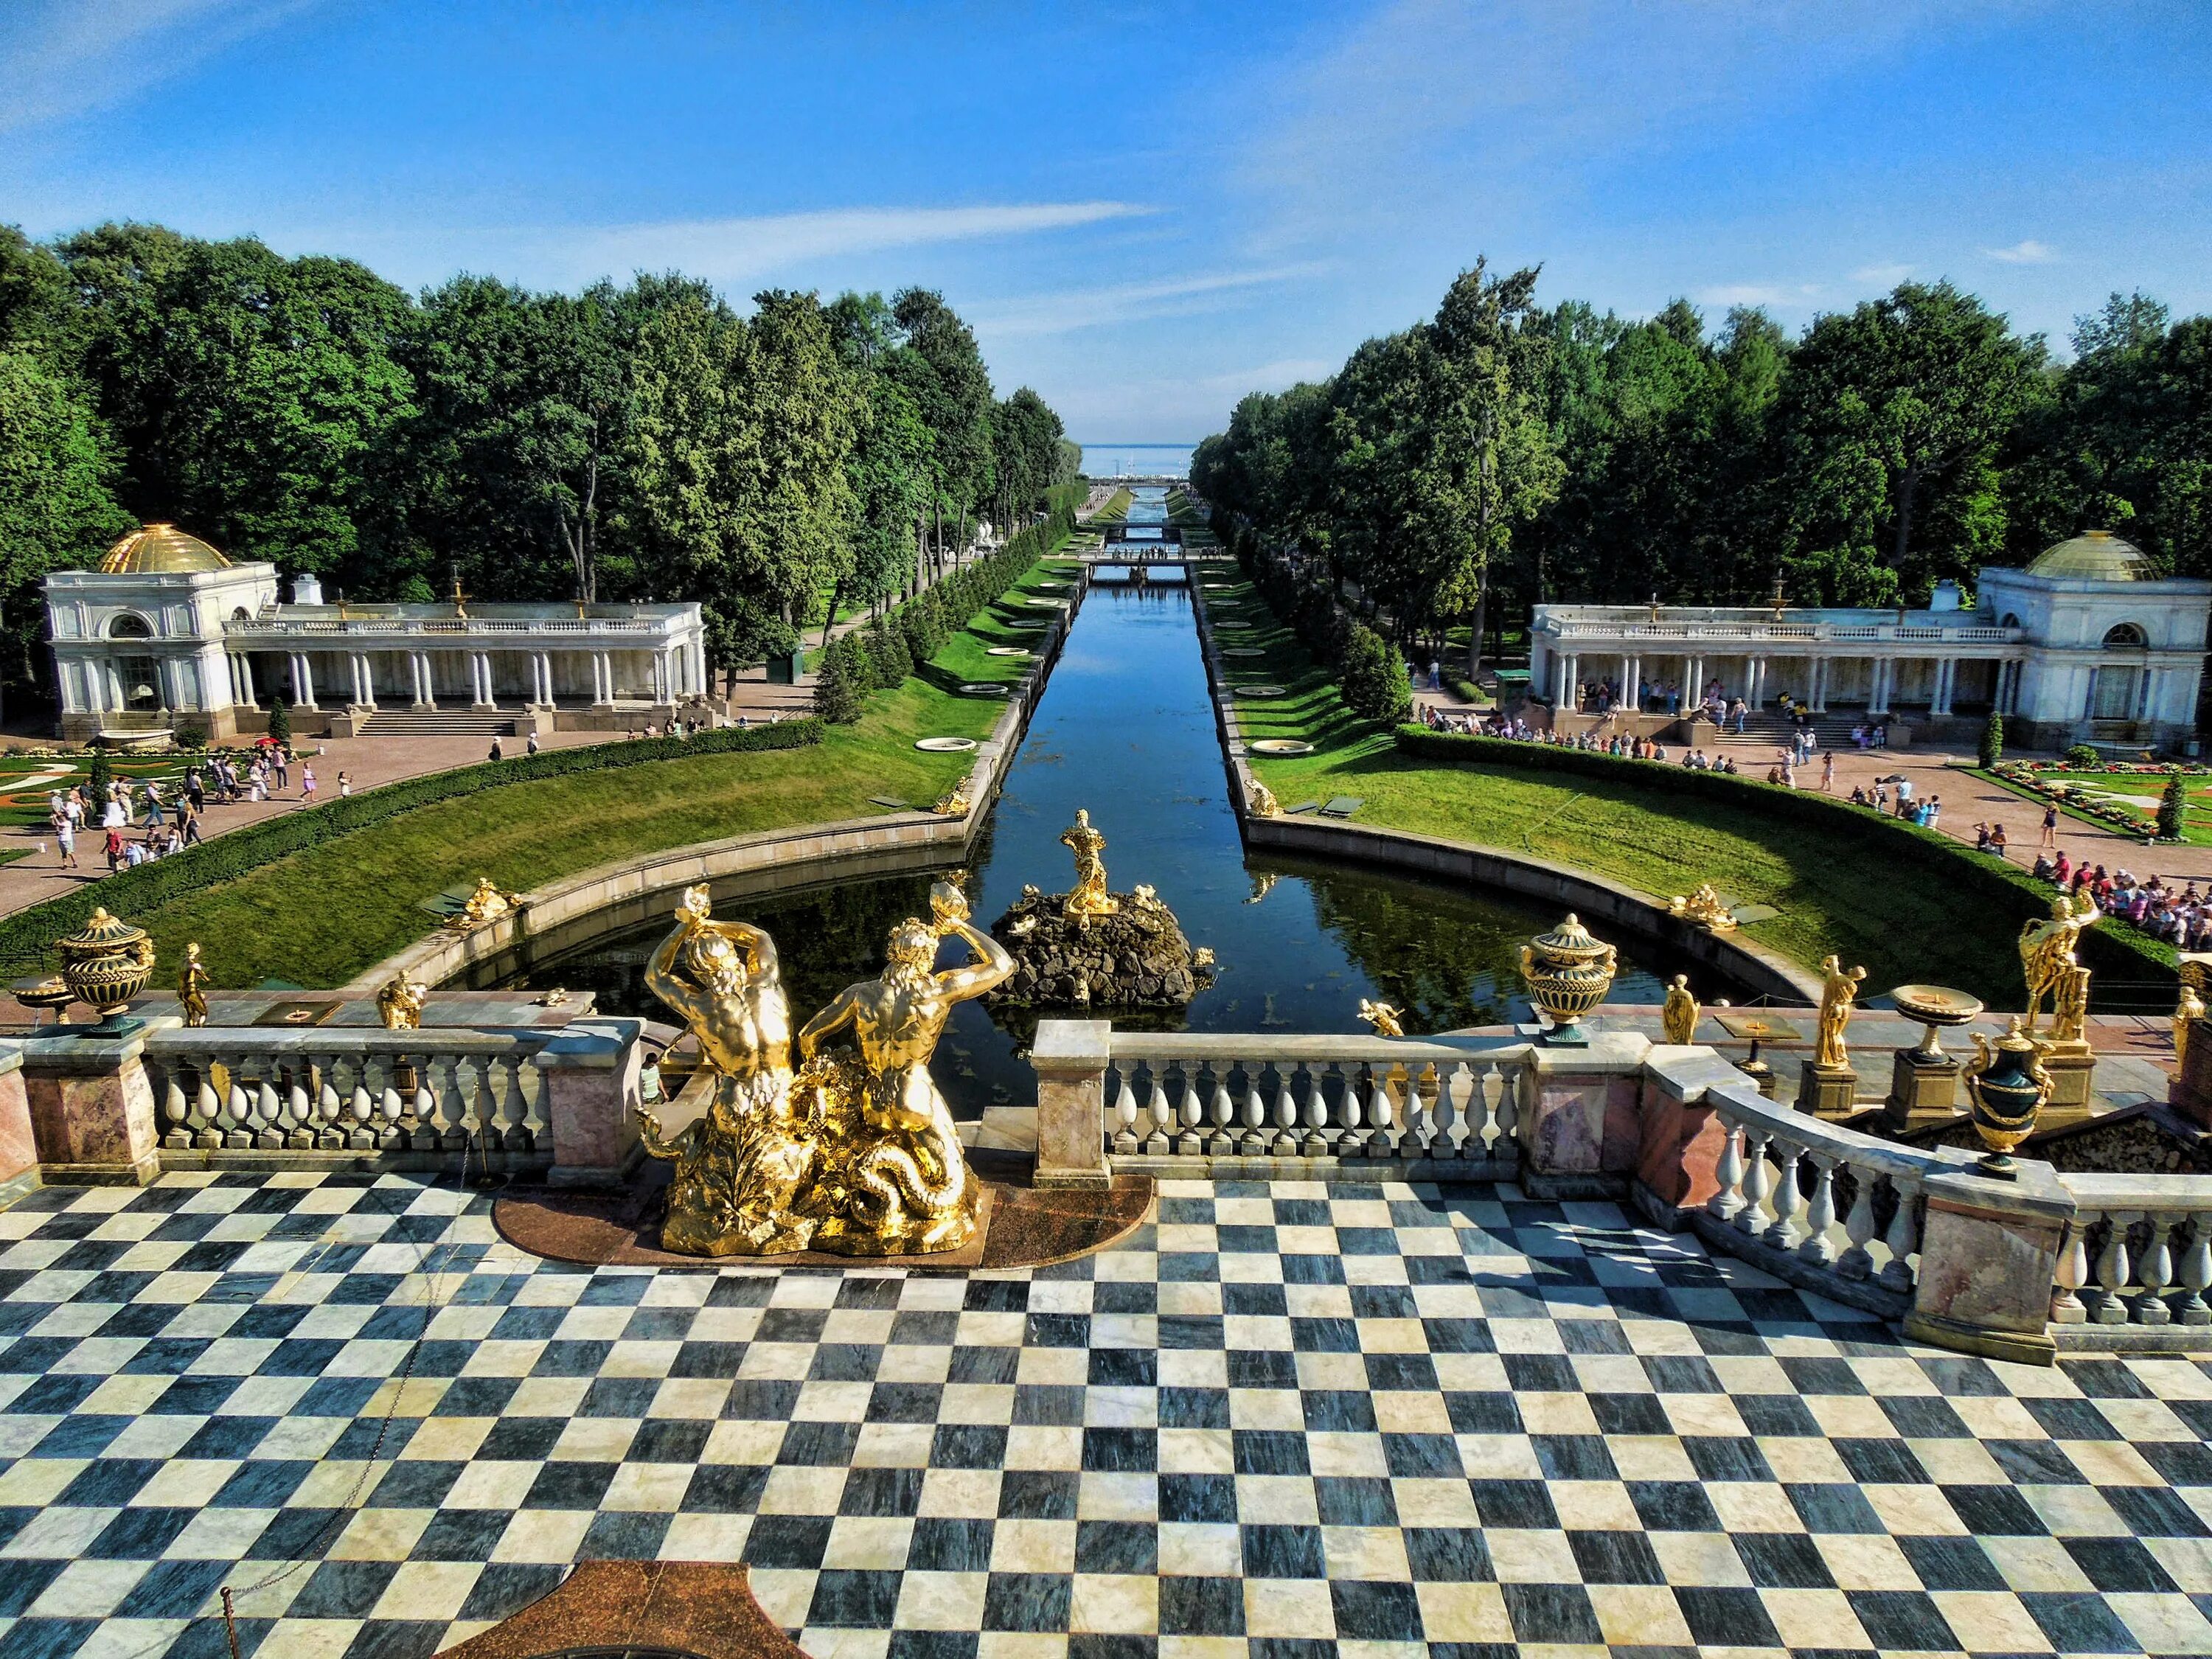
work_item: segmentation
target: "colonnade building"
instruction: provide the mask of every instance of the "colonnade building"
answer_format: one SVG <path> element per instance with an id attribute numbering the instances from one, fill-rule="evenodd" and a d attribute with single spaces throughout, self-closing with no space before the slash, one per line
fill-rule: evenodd
<path id="1" fill-rule="evenodd" d="M 1814 712 L 1892 718 L 1917 733 L 1962 739 L 1993 711 L 2005 716 L 2008 739 L 2027 748 L 2059 750 L 2076 743 L 2183 749 L 2194 740 L 2212 605 L 2212 580 L 2157 576 L 2141 549 L 2100 530 L 2053 546 L 2025 569 L 1983 568 L 1971 607 L 1955 582 L 1939 583 L 1928 610 L 1797 609 L 1784 605 L 1720 607 L 1541 605 L 1535 608 L 1532 633 L 1530 694 L 1561 714 L 1589 707 L 1583 688 L 1609 682 L 1618 706 L 1650 709 L 1651 688 L 1679 687 L 1680 708 L 1688 713 L 1711 681 L 1756 709 L 1775 708 L 1784 696 Z"/>
<path id="2" fill-rule="evenodd" d="M 475 604 L 459 597 L 443 604 L 326 604 L 313 575 L 292 577 L 292 601 L 280 603 L 277 569 L 267 562 L 232 561 L 208 544 L 165 524 L 150 524 L 117 542 L 94 571 L 56 571 L 44 580 L 64 738 L 137 735 L 198 720 L 215 739 L 265 731 L 269 702 L 280 694 L 292 705 L 294 730 L 302 735 L 347 735 L 377 729 L 391 732 L 641 726 L 702 705 L 709 687 L 699 605 Z"/>

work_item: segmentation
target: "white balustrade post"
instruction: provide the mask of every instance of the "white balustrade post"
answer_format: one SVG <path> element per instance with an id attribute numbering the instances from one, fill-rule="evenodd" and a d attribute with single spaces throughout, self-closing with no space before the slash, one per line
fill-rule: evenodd
<path id="1" fill-rule="evenodd" d="M 1723 1138 L 1720 1154 L 1716 1163 L 1716 1191 L 1706 1203 L 1706 1212 L 1721 1223 L 1729 1223 L 1744 1208 L 1746 1201 L 1741 1191 L 1745 1176 L 1745 1164 L 1741 1150 L 1742 1131 L 1723 1119 L 1722 1124 Z"/>

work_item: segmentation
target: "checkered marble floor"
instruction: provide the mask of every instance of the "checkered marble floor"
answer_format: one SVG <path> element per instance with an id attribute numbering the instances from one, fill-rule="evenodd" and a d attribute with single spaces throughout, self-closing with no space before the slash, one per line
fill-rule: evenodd
<path id="1" fill-rule="evenodd" d="M 2212 1653 L 2212 1365 L 2166 1357 L 2010 1367 L 1903 1346 L 1881 1325 L 1627 1220 L 1613 1205 L 1529 1202 L 1510 1188 L 1165 1183 L 1157 1224 L 1103 1255 L 1032 1273 L 586 1270 L 535 1261 L 496 1240 L 485 1199 L 409 1178 L 173 1176 L 152 1189 L 49 1189 L 0 1216 L 0 1648 L 6 1659 L 224 1653 L 216 1589 L 235 1589 L 242 1649 L 278 1659 L 418 1659 L 541 1595 L 580 1557 L 745 1560 L 762 1603 L 818 1659 L 1468 1659 L 1522 1653 Z"/>

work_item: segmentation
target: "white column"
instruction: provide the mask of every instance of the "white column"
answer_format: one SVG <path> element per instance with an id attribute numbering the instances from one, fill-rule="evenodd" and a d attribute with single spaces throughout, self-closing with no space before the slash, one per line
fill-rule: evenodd
<path id="1" fill-rule="evenodd" d="M 1684 689 L 1683 708 L 1686 713 L 1701 706 L 1704 679 L 1704 664 L 1702 657 L 1693 657 L 1688 659 L 1688 681 Z"/>
<path id="2" fill-rule="evenodd" d="M 1579 653 L 1567 657 L 1570 689 L 1567 706 L 1571 713 L 1576 696 L 1582 683 L 1579 670 Z"/>
<path id="3" fill-rule="evenodd" d="M 294 654 L 295 680 L 298 706 L 307 708 L 316 708 L 313 678 L 308 653 L 301 652 Z"/>
<path id="4" fill-rule="evenodd" d="M 600 702 L 611 705 L 615 700 L 617 682 L 609 653 L 603 651 L 595 653 L 600 685 Z"/>
<path id="5" fill-rule="evenodd" d="M 416 657 L 420 670 L 422 687 L 422 702 L 426 708 L 434 708 L 437 707 L 434 660 L 428 653 L 419 653 Z"/>
<path id="6" fill-rule="evenodd" d="M 1625 690 L 1625 700 L 1631 711 L 1640 712 L 1643 705 L 1643 679 L 1640 654 L 1630 658 L 1628 678 Z"/>
<path id="7" fill-rule="evenodd" d="M 2140 677 L 2136 718 L 2140 720 L 2155 719 L 2156 698 L 2154 694 L 2155 685 L 2161 671 L 2146 666 Z"/>
<path id="8" fill-rule="evenodd" d="M 1888 657 L 1876 659 L 1874 675 L 1874 689 L 1871 695 L 1869 713 L 1880 714 L 1889 713 L 1889 700 L 1894 677 L 1895 659 Z"/>
<path id="9" fill-rule="evenodd" d="M 1565 709 L 1568 707 L 1569 690 L 1569 663 L 1565 656 L 1555 654 L 1553 663 L 1555 684 L 1554 704 L 1556 709 Z"/>

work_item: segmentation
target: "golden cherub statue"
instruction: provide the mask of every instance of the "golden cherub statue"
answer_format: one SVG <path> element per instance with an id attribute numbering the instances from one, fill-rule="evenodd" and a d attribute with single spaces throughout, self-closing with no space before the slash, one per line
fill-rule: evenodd
<path id="1" fill-rule="evenodd" d="M 2205 1017 L 2207 1007 L 2201 994 L 2204 983 L 2205 968 L 2203 963 L 2184 961 L 2179 969 L 2179 998 L 2171 1019 L 2176 1072 L 2179 1073 L 2185 1063 L 2194 1021 Z"/>
<path id="2" fill-rule="evenodd" d="M 515 896 L 498 889 L 489 877 L 479 877 L 476 888 L 458 912 L 448 920 L 447 926 L 453 932 L 468 932 L 498 917 L 510 913 L 514 908 Z"/>
<path id="3" fill-rule="evenodd" d="M 209 1014 L 206 994 L 210 976 L 202 962 L 202 946 L 196 941 L 187 945 L 185 958 L 180 971 L 177 993 L 186 1027 L 205 1027 Z"/>
<path id="4" fill-rule="evenodd" d="M 1675 896 L 1669 899 L 1669 915 L 1702 924 L 1715 933 L 1734 931 L 1738 924 L 1729 908 L 1711 884 L 1703 884 L 1688 896 Z"/>
<path id="5" fill-rule="evenodd" d="M 1062 910 L 1066 918 L 1086 927 L 1091 918 L 1115 914 L 1121 907 L 1108 891 L 1107 875 L 1102 855 L 1107 839 L 1091 825 L 1087 809 L 1079 809 L 1075 823 L 1065 830 L 1060 841 L 1073 850 L 1076 866 L 1076 885 L 1067 896 Z"/>
<path id="6" fill-rule="evenodd" d="M 423 1003 L 430 990 L 427 983 L 409 980 L 404 972 L 398 974 L 379 988 L 375 1000 L 381 1024 L 386 1030 L 419 1030 Z"/>
<path id="7" fill-rule="evenodd" d="M 1839 957 L 1831 954 L 1820 964 L 1824 983 L 1818 1016 L 1814 1064 L 1836 1069 L 1848 1065 L 1846 1029 L 1858 985 L 1867 975 L 1863 965 L 1846 971 L 1841 968 Z"/>
<path id="8" fill-rule="evenodd" d="M 965 817 L 971 810 L 972 803 L 963 783 L 956 785 L 933 804 L 930 810 L 934 814 L 940 817 Z"/>
<path id="9" fill-rule="evenodd" d="M 1392 1005 L 1373 1001 L 1362 998 L 1358 1005 L 1358 1017 L 1370 1026 L 1377 1036 L 1387 1037 L 1402 1037 L 1405 1034 L 1401 1023 L 1401 1012 Z"/>
<path id="10" fill-rule="evenodd" d="M 951 883 L 939 881 L 931 890 L 932 924 L 909 917 L 890 930 L 884 973 L 877 979 L 849 986 L 801 1029 L 798 1047 L 811 1073 L 822 1041 L 849 1025 L 860 1056 L 858 1097 L 823 1103 L 831 1129 L 823 1182 L 832 1213 L 817 1236 L 823 1247 L 851 1254 L 882 1255 L 957 1250 L 968 1243 L 975 1225 L 979 1190 L 964 1159 L 956 1125 L 928 1071 L 928 1062 L 955 1004 L 987 994 L 1013 973 L 1014 959 L 994 939 L 970 924 L 966 896 Z M 968 964 L 940 970 L 933 966 L 939 943 L 948 934 L 963 941 L 972 954 Z"/>
<path id="11" fill-rule="evenodd" d="M 1668 1042 L 1676 1046 L 1692 1043 L 1701 1011 L 1698 1004 L 1689 990 L 1686 974 L 1678 974 L 1674 976 L 1667 992 L 1662 1014 L 1662 1027 Z"/>
<path id="12" fill-rule="evenodd" d="M 2087 978 L 2077 987 L 2070 982 L 2080 967 L 2075 952 L 2080 933 L 2100 918 L 2094 896 L 2086 893 L 2075 897 L 2061 892 L 2052 899 L 2049 919 L 2025 923 L 2017 943 L 2027 992 L 2025 1030 L 2033 1036 L 2045 997 L 2053 1001 L 2056 1021 L 2061 1000 L 2078 1000 L 2086 1011 Z"/>

